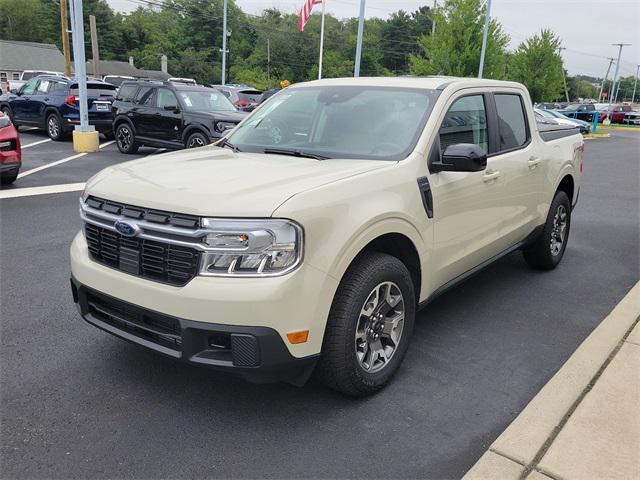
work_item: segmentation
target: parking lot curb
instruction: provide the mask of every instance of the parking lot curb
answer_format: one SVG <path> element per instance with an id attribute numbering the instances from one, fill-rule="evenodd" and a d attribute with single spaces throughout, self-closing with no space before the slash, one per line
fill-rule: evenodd
<path id="1" fill-rule="evenodd" d="M 497 479 L 549 478 L 534 470 L 581 401 L 598 379 L 602 372 L 622 346 L 623 341 L 631 332 L 640 317 L 640 282 L 638 282 L 589 336 L 583 342 L 562 367 L 530 402 L 520 414 L 494 442 L 489 449 L 467 473 L 464 480 Z"/>
<path id="2" fill-rule="evenodd" d="M 585 140 L 597 139 L 602 138 L 610 138 L 612 134 L 606 133 L 590 133 L 592 134 L 582 135 Z"/>

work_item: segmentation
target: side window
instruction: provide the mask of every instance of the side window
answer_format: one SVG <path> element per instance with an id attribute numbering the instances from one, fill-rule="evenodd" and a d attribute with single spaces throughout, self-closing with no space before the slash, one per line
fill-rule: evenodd
<path id="1" fill-rule="evenodd" d="M 488 152 L 488 143 L 486 113 L 483 95 L 472 95 L 463 97 L 455 101 L 446 114 L 441 126 L 439 133 L 441 149 L 442 153 L 450 145 L 462 143 L 472 143 L 478 145 L 486 152 Z"/>
<path id="2" fill-rule="evenodd" d="M 50 88 L 50 93 L 55 94 L 66 94 L 67 90 L 67 84 L 66 84 L 62 82 L 53 82 L 51 87 Z"/>
<path id="3" fill-rule="evenodd" d="M 117 100 L 129 101 L 133 100 L 135 93 L 136 93 L 137 85 L 133 84 L 125 84 L 120 87 L 117 96 Z"/>
<path id="4" fill-rule="evenodd" d="M 523 104 L 520 95 L 514 94 L 494 94 L 498 118 L 499 140 L 499 151 L 509 150 L 520 147 L 526 143 L 528 139 L 527 124 Z"/>
<path id="5" fill-rule="evenodd" d="M 46 94 L 48 91 L 51 84 L 52 83 L 48 80 L 41 80 L 38 85 L 36 91 L 37 94 Z"/>
<path id="6" fill-rule="evenodd" d="M 166 107 L 176 107 L 179 105 L 178 100 L 174 92 L 166 88 L 159 88 L 157 91 L 157 106 L 162 109 Z"/>
<path id="7" fill-rule="evenodd" d="M 34 78 L 28 81 L 21 87 L 20 92 L 23 95 L 29 95 L 33 94 L 36 88 L 38 82 L 38 78 Z"/>
<path id="8" fill-rule="evenodd" d="M 142 87 L 138 92 L 136 99 L 137 104 L 149 106 L 153 105 L 154 101 L 154 93 L 155 89 L 151 87 Z"/>

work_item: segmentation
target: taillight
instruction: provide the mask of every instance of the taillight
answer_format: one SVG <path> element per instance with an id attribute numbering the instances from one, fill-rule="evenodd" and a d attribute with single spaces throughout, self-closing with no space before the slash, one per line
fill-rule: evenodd
<path id="1" fill-rule="evenodd" d="M 75 107 L 77 106 L 76 103 L 79 99 L 79 97 L 77 96 L 71 95 L 67 97 L 66 96 L 65 103 L 70 106 Z"/>

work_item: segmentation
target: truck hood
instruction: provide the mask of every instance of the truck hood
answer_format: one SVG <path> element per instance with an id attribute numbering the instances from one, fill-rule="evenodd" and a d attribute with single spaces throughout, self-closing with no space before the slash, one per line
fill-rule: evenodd
<path id="1" fill-rule="evenodd" d="M 269 217 L 275 209 L 295 194 L 348 177 L 381 168 L 388 167 L 396 162 L 345 159 L 317 160 L 290 156 L 249 153 L 235 153 L 231 150 L 214 146 L 197 149 L 167 153 L 120 164 L 103 170 L 88 181 L 86 192 L 90 195 L 131 205 L 180 213 L 209 216 Z"/>

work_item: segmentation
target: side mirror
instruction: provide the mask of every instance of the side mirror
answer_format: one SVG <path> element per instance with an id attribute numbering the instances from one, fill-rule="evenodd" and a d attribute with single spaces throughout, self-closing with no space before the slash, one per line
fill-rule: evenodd
<path id="1" fill-rule="evenodd" d="M 442 171 L 469 172 L 476 172 L 486 169 L 487 163 L 487 156 L 483 149 L 475 144 L 461 143 L 448 146 L 445 150 L 440 161 L 431 163 L 430 170 L 433 174 Z"/>
<path id="2" fill-rule="evenodd" d="M 169 111 L 171 111 L 175 113 L 179 113 L 180 111 L 179 107 L 176 105 L 170 105 L 164 107 L 164 110 Z"/>

